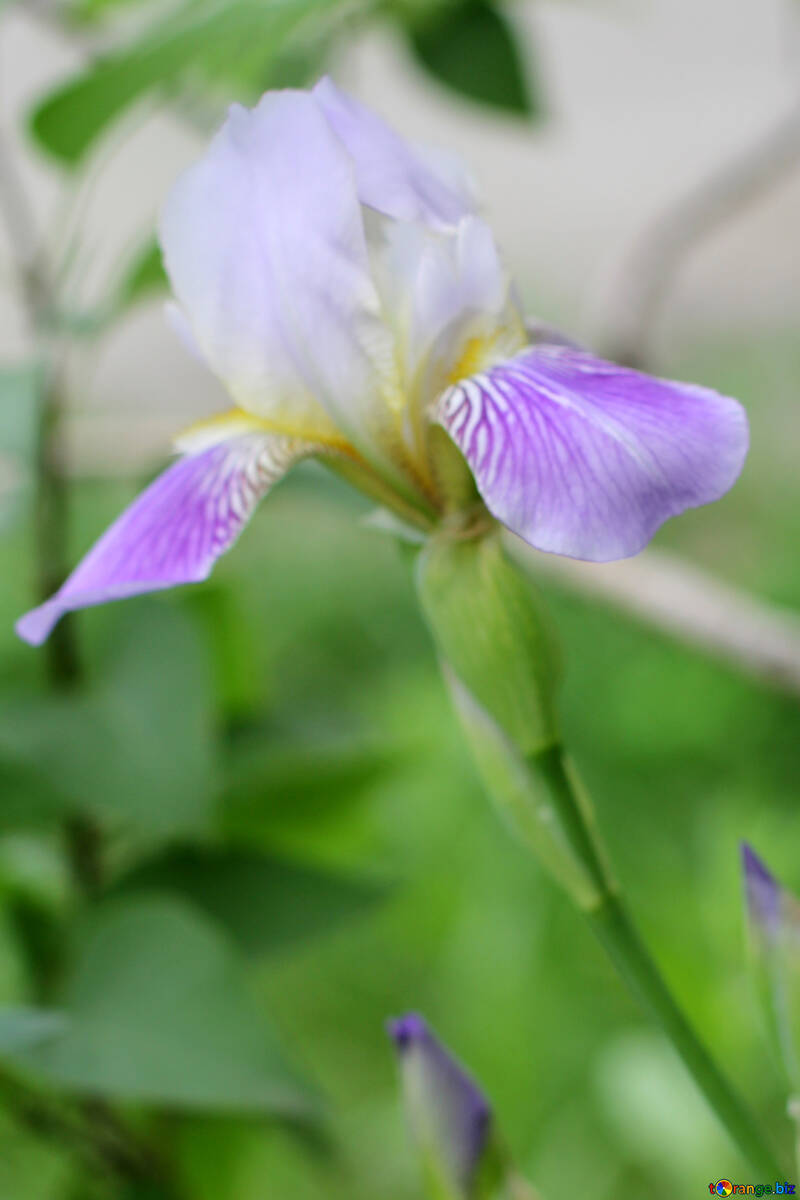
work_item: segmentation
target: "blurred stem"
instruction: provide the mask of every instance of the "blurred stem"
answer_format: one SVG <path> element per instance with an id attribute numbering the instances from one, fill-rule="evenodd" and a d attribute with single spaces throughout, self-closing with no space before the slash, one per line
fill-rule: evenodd
<path id="1" fill-rule="evenodd" d="M 35 524 L 36 568 L 36 599 L 41 603 L 60 587 L 68 572 L 67 550 L 69 511 L 69 487 L 61 459 L 63 394 L 60 346 L 52 325 L 56 302 L 54 276 L 39 250 L 39 239 L 32 208 L 8 146 L 0 140 L 0 214 L 6 227 L 15 269 L 41 371 L 41 387 L 37 437 Z M 85 895 L 94 895 L 102 882 L 102 837 L 98 826 L 86 815 L 75 815 L 65 825 L 67 850 L 76 884 Z M 53 690 L 62 690 L 78 684 L 82 673 L 73 620 L 68 616 L 59 623 L 44 647 L 47 677 Z"/>
<path id="2" fill-rule="evenodd" d="M 608 358 L 645 370 L 649 359 L 653 325 L 678 271 L 691 251 L 709 235 L 738 215 L 788 175 L 800 161 L 800 103 L 796 100 L 756 140 L 720 165 L 667 208 L 639 237 L 631 250 L 618 291 L 605 306 L 605 334 L 599 339 Z"/>
<path id="3" fill-rule="evenodd" d="M 99 1172 L 130 1184 L 143 1185 L 157 1183 L 160 1195 L 178 1200 L 180 1194 L 167 1165 L 149 1147 L 134 1139 L 127 1128 L 123 1129 L 102 1105 L 90 1100 L 78 1106 L 37 1088 L 4 1066 L 0 1071 L 0 1097 L 19 1122 L 34 1134 L 59 1144 L 82 1160 L 85 1167 L 93 1173 Z"/>
<path id="4" fill-rule="evenodd" d="M 539 599 L 504 552 L 496 532 L 489 528 L 472 538 L 467 530 L 444 530 L 428 540 L 415 561 L 415 580 L 421 605 L 443 663 L 443 669 L 478 769 L 499 810 L 525 845 L 540 860 L 586 917 L 631 990 L 661 1025 L 724 1127 L 755 1169 L 772 1174 L 776 1161 L 748 1112 L 681 1012 L 638 934 L 620 898 L 598 830 L 590 798 L 562 746 L 556 703 L 560 660 L 549 618 Z"/>
<path id="5" fill-rule="evenodd" d="M 55 297 L 51 273 L 39 250 L 39 236 L 33 219 L 33 210 L 8 145 L 0 139 L 0 215 L 6 227 L 13 263 L 42 375 L 36 461 L 37 493 L 36 500 L 37 600 L 44 601 L 60 586 L 67 573 L 68 488 L 60 457 L 61 423 L 63 396 L 53 320 Z M 59 630 L 48 641 L 45 651 L 49 681 L 57 688 L 73 684 L 81 673 L 72 625 L 62 620 Z"/>
<path id="6" fill-rule="evenodd" d="M 616 886 L 604 868 L 605 857 L 591 824 L 586 819 L 587 807 L 585 798 L 578 789 L 574 772 L 567 767 L 561 748 L 553 747 L 536 757 L 535 770 L 546 781 L 557 816 L 571 832 L 572 845 L 582 848 L 600 887 L 599 900 L 584 909 L 590 925 L 633 994 L 659 1023 L 720 1121 L 753 1168 L 773 1178 L 779 1174 L 774 1153 L 762 1137 L 753 1118 L 698 1037 L 673 997 L 659 970 L 637 931 Z"/>
<path id="7" fill-rule="evenodd" d="M 69 510 L 69 486 L 60 460 L 61 448 L 61 420 L 63 397 L 55 366 L 48 361 L 49 355 L 43 350 L 45 376 L 39 420 L 36 464 L 37 476 L 36 514 L 37 577 L 36 582 L 37 600 L 42 603 L 61 586 L 68 572 L 67 553 Z M 53 687 L 59 689 L 72 686 L 79 681 L 81 669 L 73 619 L 68 615 L 58 624 L 45 644 L 47 675 Z"/>

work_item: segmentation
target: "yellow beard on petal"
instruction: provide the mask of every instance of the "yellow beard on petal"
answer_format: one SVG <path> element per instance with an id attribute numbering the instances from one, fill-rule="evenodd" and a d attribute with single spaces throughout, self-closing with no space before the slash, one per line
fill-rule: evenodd
<path id="1" fill-rule="evenodd" d="M 284 421 L 257 416 L 239 407 L 193 423 L 175 439 L 175 448 L 182 453 L 196 453 L 229 438 L 252 432 L 272 433 L 323 446 L 356 457 L 355 452 L 348 442 L 333 426 L 322 428 L 310 422 L 298 421 Z"/>
<path id="2" fill-rule="evenodd" d="M 489 336 L 471 336 L 465 344 L 460 356 L 447 375 L 447 384 L 455 384 L 483 370 L 498 360 L 513 356 L 529 341 L 522 322 L 514 312 L 513 319 L 508 320 Z"/>

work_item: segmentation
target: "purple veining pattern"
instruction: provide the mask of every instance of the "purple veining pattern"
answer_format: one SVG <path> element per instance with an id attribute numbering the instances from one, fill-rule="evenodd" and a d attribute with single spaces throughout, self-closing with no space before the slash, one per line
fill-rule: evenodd
<path id="1" fill-rule="evenodd" d="M 434 1143 L 430 1148 L 443 1160 L 463 1194 L 469 1194 L 479 1164 L 488 1142 L 491 1123 L 491 1109 L 485 1096 L 468 1074 L 435 1037 L 422 1016 L 409 1014 L 388 1024 L 388 1028 L 398 1050 L 403 1072 L 414 1073 L 417 1086 L 408 1089 L 410 1103 L 424 1106 L 424 1111 L 411 1112 L 412 1121 L 418 1128 L 423 1127 Z"/>
<path id="2" fill-rule="evenodd" d="M 740 472 L 748 449 L 748 426 L 744 410 L 736 401 L 703 387 L 655 378 L 610 363 L 571 347 L 546 345 L 529 349 L 446 390 L 433 413 L 465 455 L 487 507 L 501 522 L 539 550 L 601 562 L 639 553 L 662 522 L 686 509 L 716 500 L 732 486 Z"/>
<path id="3" fill-rule="evenodd" d="M 207 578 L 216 559 L 232 545 L 262 496 L 296 459 L 309 452 L 310 446 L 296 439 L 251 433 L 229 439 L 177 461 L 158 477 L 123 513 L 85 557 L 58 592 L 44 604 L 23 616 L 16 625 L 18 634 L 31 644 L 40 644 L 65 611 Z"/>

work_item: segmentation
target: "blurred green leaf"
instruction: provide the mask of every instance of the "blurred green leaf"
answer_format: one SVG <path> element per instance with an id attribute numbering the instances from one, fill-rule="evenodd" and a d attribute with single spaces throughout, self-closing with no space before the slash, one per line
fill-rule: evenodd
<path id="1" fill-rule="evenodd" d="M 138 43 L 96 61 L 87 71 L 58 88 L 38 105 L 32 116 L 32 130 L 43 147 L 68 164 L 75 164 L 104 130 L 134 101 L 158 86 L 174 87 L 179 77 L 188 69 L 210 78 L 235 75 L 256 55 L 264 73 L 284 48 L 287 40 L 314 12 L 324 12 L 334 0 L 203 0 L 190 0 L 178 12 L 149 28 Z"/>
<path id="2" fill-rule="evenodd" d="M 489 0 L 454 0 L 431 7 L 429 14 L 408 29 L 410 44 L 417 60 L 436 80 L 461 96 L 498 109 L 531 117 L 541 115 L 542 104 L 514 29 L 500 9 Z"/>
<path id="3" fill-rule="evenodd" d="M 53 1139 L 47 1140 L 37 1131 L 25 1128 L 19 1114 L 14 1113 L 11 1105 L 4 1105 L 0 1115 L 0 1197 L 4 1200 L 62 1200 L 75 1196 L 75 1172 L 74 1163 L 69 1156 Z M 81 1200 L 90 1200 L 97 1195 L 89 1185 L 81 1194 Z"/>
<path id="4" fill-rule="evenodd" d="M 295 745 L 276 742 L 262 734 L 249 736 L 231 749 L 220 805 L 220 816 L 224 830 L 232 834 L 312 826 L 336 816 L 362 803 L 368 790 L 398 767 L 397 752 L 376 747 L 341 743 L 309 745 L 305 742 Z"/>
<path id="5" fill-rule="evenodd" d="M 0 368 L 0 524 L 13 518 L 21 500 L 30 489 L 33 481 L 33 462 L 36 454 L 38 421 L 44 378 L 41 366 L 37 363 L 25 363 Z"/>
<path id="6" fill-rule="evenodd" d="M 287 1065 L 277 1040 L 250 995 L 239 959 L 215 929 L 187 906 L 164 898 L 113 904 L 97 913 L 62 1004 L 69 1022 L 62 1033 L 39 1044 L 13 1050 L 11 1059 L 56 1085 L 80 1092 L 173 1107 L 267 1113 L 299 1118 L 312 1116 L 315 1107 L 310 1095 Z"/>
<path id="7" fill-rule="evenodd" d="M 225 836 L 239 844 L 255 845 L 280 855 L 328 865 L 335 870 L 351 870 L 355 864 L 381 862 L 383 870 L 388 843 L 392 842 L 380 817 L 380 800 L 400 774 L 402 754 L 372 746 L 333 741 L 326 744 L 309 744 L 309 739 L 288 739 L 267 731 L 238 740 L 229 752 L 225 780 L 219 799 L 217 820 Z"/>
<path id="8" fill-rule="evenodd" d="M 222 924 L 245 951 L 258 954 L 283 948 L 327 931 L 364 911 L 387 894 L 385 886 L 339 873 L 308 866 L 245 849 L 182 846 L 172 848 L 132 872 L 120 883 L 123 891 L 153 889 L 178 894 Z"/>
<path id="9" fill-rule="evenodd" d="M 63 1013 L 41 1009 L 20 1007 L 0 1009 L 0 1053 L 6 1054 L 29 1048 L 63 1033 L 67 1024 L 67 1019 Z"/>
<path id="10" fill-rule="evenodd" d="M 217 702 L 225 717 L 235 719 L 244 717 L 259 705 L 264 687 L 263 673 L 254 657 L 254 653 L 259 626 L 244 611 L 238 591 L 213 578 L 201 588 L 186 589 L 182 594 L 182 606 L 193 615 L 202 631 L 211 658 Z"/>
<path id="11" fill-rule="evenodd" d="M 212 697 L 209 667 L 191 624 L 177 609 L 152 600 L 139 602 L 124 616 L 122 633 L 103 678 L 86 693 L 66 696 L 17 698 L 0 706 L 0 783 L 5 801 L 0 809 L 0 827 L 34 823 L 70 811 L 89 810 L 150 835 L 165 836 L 180 829 L 197 829 L 206 824 L 216 786 Z"/>

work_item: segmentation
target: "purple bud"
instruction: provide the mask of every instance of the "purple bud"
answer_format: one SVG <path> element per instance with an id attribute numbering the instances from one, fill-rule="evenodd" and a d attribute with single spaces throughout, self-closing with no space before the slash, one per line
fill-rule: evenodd
<path id="1" fill-rule="evenodd" d="M 763 862 L 747 843 L 742 843 L 741 848 L 745 887 L 748 909 L 751 921 L 771 939 L 775 937 L 780 929 L 782 906 L 782 888 Z"/>
<path id="2" fill-rule="evenodd" d="M 444 1174 L 458 1196 L 469 1196 L 489 1142 L 492 1116 L 489 1104 L 479 1087 L 432 1033 L 423 1018 L 416 1013 L 388 1022 L 388 1030 L 398 1051 L 406 1103 L 415 1137 L 425 1158 L 433 1165 L 436 1172 Z"/>

